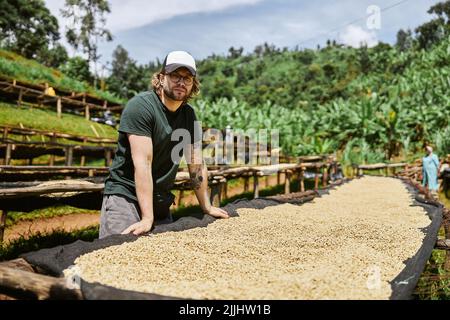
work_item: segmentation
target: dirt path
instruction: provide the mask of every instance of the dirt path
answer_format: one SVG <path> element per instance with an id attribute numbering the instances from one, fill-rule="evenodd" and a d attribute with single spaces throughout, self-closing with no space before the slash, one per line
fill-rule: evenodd
<path id="1" fill-rule="evenodd" d="M 4 242 L 8 242 L 12 240 L 17 239 L 22 235 L 27 238 L 33 234 L 39 233 L 48 233 L 56 229 L 62 229 L 66 231 L 72 231 L 88 227 L 94 225 L 98 225 L 100 220 L 100 214 L 71 214 L 69 215 L 61 216 L 49 218 L 37 219 L 30 221 L 21 221 L 5 230 Z"/>
<path id="2" fill-rule="evenodd" d="M 17 239 L 22 235 L 27 238 L 36 233 L 47 233 L 57 229 L 62 229 L 68 232 L 99 224 L 100 218 L 100 214 L 71 214 L 69 215 L 61 216 L 49 218 L 37 219 L 30 221 L 22 221 L 6 229 L 4 239 L 6 243 L 12 240 Z M 181 202 L 184 206 L 197 205 L 197 200 L 193 191 L 185 191 Z M 238 185 L 228 188 L 227 192 L 228 198 L 244 192 L 244 187 L 243 183 L 239 183 Z M 270 176 L 268 185 L 266 178 L 260 178 L 260 189 L 276 185 L 277 181 L 277 176 Z M 249 191 L 253 191 L 253 183 L 250 179 L 249 186 Z M 175 203 L 178 203 L 179 192 L 175 192 L 177 198 Z M 281 183 L 284 183 L 284 179 L 282 175 L 281 179 Z M 172 207 L 176 209 L 176 206 Z"/>

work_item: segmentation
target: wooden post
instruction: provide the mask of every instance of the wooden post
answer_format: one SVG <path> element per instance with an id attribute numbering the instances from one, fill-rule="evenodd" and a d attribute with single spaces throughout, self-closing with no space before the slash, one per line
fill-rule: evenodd
<path id="1" fill-rule="evenodd" d="M 249 190 L 249 178 L 250 177 L 246 176 L 244 178 L 244 192 L 248 192 Z"/>
<path id="2" fill-rule="evenodd" d="M 111 163 L 112 153 L 111 148 L 110 150 L 109 148 L 105 150 L 105 166 L 108 167 L 109 167 Z"/>
<path id="3" fill-rule="evenodd" d="M 50 155 L 49 164 L 49 166 L 54 166 L 55 162 L 55 155 L 51 154 L 53 155 Z M 56 132 L 53 132 L 53 134 L 50 138 L 50 142 L 51 144 L 56 143 L 57 138 L 56 137 Z"/>
<path id="4" fill-rule="evenodd" d="M 288 170 L 286 170 L 285 173 L 285 194 L 289 194 L 290 192 L 290 186 L 292 171 Z"/>
<path id="5" fill-rule="evenodd" d="M 88 172 L 88 177 L 93 177 L 95 172 L 94 169 L 89 169 Z"/>
<path id="6" fill-rule="evenodd" d="M 211 186 L 211 188 L 210 201 L 212 205 L 218 207 L 220 206 L 221 196 L 221 185 L 218 181 L 217 183 Z"/>
<path id="7" fill-rule="evenodd" d="M 55 156 L 54 155 L 50 155 L 49 162 L 49 166 L 54 166 L 55 158 Z"/>
<path id="8" fill-rule="evenodd" d="M 328 166 L 325 164 L 322 168 L 323 175 L 322 184 L 324 188 L 327 186 L 328 176 Z"/>
<path id="9" fill-rule="evenodd" d="M 281 174 L 279 170 L 277 173 L 277 185 L 280 185 L 281 181 Z"/>
<path id="10" fill-rule="evenodd" d="M 182 189 L 180 190 L 179 191 L 179 195 L 177 203 L 177 207 L 180 207 L 182 203 L 182 199 L 184 195 L 184 190 Z"/>
<path id="11" fill-rule="evenodd" d="M 9 130 L 9 128 L 8 127 L 4 127 L 3 132 L 3 139 L 6 140 L 8 136 Z"/>
<path id="12" fill-rule="evenodd" d="M 4 234 L 5 226 L 6 222 L 7 212 L 6 210 L 0 210 L 0 243 L 2 243 L 4 239 Z"/>
<path id="13" fill-rule="evenodd" d="M 257 173 L 255 172 L 253 176 L 254 192 L 254 198 L 258 198 L 259 196 L 259 178 Z"/>
<path id="14" fill-rule="evenodd" d="M 84 156 L 81 156 L 80 165 L 81 166 L 85 166 L 86 162 L 86 156 L 82 155 Z M 83 144 L 86 144 L 87 142 L 87 138 L 84 138 L 83 140 Z"/>
<path id="15" fill-rule="evenodd" d="M 305 192 L 304 175 L 304 168 L 302 168 L 304 167 L 300 168 L 299 175 L 300 186 L 299 190 L 302 192 Z"/>
<path id="16" fill-rule="evenodd" d="M 228 197 L 228 193 L 227 195 L 228 189 L 228 180 L 226 180 L 223 184 L 223 199 L 227 199 Z"/>
<path id="17" fill-rule="evenodd" d="M 65 165 L 68 166 L 72 166 L 73 162 L 73 147 L 66 147 L 65 150 Z"/>
<path id="18" fill-rule="evenodd" d="M 319 186 L 319 172 L 320 168 L 318 167 L 316 167 L 315 174 L 315 183 L 314 190 L 318 190 Z"/>
<path id="19" fill-rule="evenodd" d="M 385 176 L 388 177 L 389 175 L 389 168 L 386 164 L 385 171 Z"/>
<path id="20" fill-rule="evenodd" d="M 12 149 L 13 145 L 9 143 L 6 146 L 5 160 L 4 161 L 5 165 L 10 165 Z"/>
<path id="21" fill-rule="evenodd" d="M 89 105 L 85 105 L 85 116 L 86 120 L 90 120 L 90 110 Z"/>
<path id="22" fill-rule="evenodd" d="M 62 106 L 61 99 L 62 98 L 58 97 L 57 102 L 57 117 L 60 118 L 62 117 Z"/>
<path id="23" fill-rule="evenodd" d="M 17 102 L 17 106 L 20 107 L 22 103 L 23 92 L 21 87 L 19 90 L 19 96 Z"/>

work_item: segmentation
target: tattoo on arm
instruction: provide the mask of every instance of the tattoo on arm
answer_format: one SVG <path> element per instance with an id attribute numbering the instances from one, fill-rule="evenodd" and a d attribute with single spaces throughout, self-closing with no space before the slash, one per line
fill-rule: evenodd
<path id="1" fill-rule="evenodd" d="M 198 189 L 200 188 L 203 181 L 202 170 L 202 166 L 200 165 L 201 166 L 196 166 L 196 168 L 190 172 L 190 179 L 193 189 L 197 190 Z"/>

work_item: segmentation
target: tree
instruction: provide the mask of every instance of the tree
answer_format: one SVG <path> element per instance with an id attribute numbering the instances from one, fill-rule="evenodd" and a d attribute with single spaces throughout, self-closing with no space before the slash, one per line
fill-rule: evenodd
<path id="1" fill-rule="evenodd" d="M 112 35 L 110 31 L 105 28 L 106 22 L 105 14 L 110 12 L 109 2 L 105 0 L 66 0 L 65 4 L 65 8 L 61 10 L 61 14 L 70 21 L 69 25 L 66 30 L 66 37 L 68 42 L 78 51 L 81 46 L 83 54 L 86 54 L 88 63 L 94 62 L 94 85 L 95 87 L 98 76 L 97 67 L 97 63 L 101 56 L 98 53 L 98 42 L 101 40 L 112 41 Z"/>
<path id="2" fill-rule="evenodd" d="M 0 0 L 0 7 L 5 14 L 0 14 L 0 44 L 4 47 L 21 55 L 27 58 L 36 58 L 38 52 L 42 50 L 46 50 L 50 44 L 55 44 L 59 38 L 58 25 L 57 20 L 46 7 L 43 0 Z"/>
<path id="3" fill-rule="evenodd" d="M 130 58 L 127 50 L 119 45 L 114 51 L 112 65 L 111 74 L 107 81 L 110 91 L 114 92 L 124 98 L 130 98 L 139 91 L 144 90 L 148 87 L 149 80 L 148 78 L 145 85 L 141 79 L 145 78 L 146 68 L 137 66 L 136 62 Z"/>
<path id="4" fill-rule="evenodd" d="M 58 68 L 63 65 L 68 61 L 68 55 L 67 51 L 63 45 L 56 43 L 53 47 L 49 48 L 44 48 L 37 52 L 37 55 L 36 59 L 41 63 L 49 67 Z"/>
<path id="5" fill-rule="evenodd" d="M 68 76 L 72 78 L 90 83 L 92 83 L 93 77 L 89 69 L 89 65 L 88 61 L 78 56 L 74 56 L 76 57 L 71 58 L 60 68 L 63 73 Z"/>
<path id="6" fill-rule="evenodd" d="M 415 30 L 418 35 L 417 39 L 419 43 L 420 48 L 426 49 L 439 42 L 442 38 L 450 33 L 450 0 L 439 3 L 431 7 L 428 11 L 429 14 L 436 14 L 438 17 L 420 26 Z"/>
<path id="7" fill-rule="evenodd" d="M 243 48 L 243 47 L 236 49 L 232 46 L 233 47 L 230 47 L 228 51 L 229 53 L 229 58 L 234 59 L 241 57 L 244 49 Z"/>
<path id="8" fill-rule="evenodd" d="M 367 73 L 370 71 L 371 65 L 371 61 L 368 50 L 367 45 L 363 45 L 358 51 L 359 51 L 359 62 L 361 70 L 363 73 Z"/>
<path id="9" fill-rule="evenodd" d="M 400 29 L 397 34 L 397 38 L 396 45 L 399 51 L 403 52 L 407 51 L 411 49 L 413 44 L 413 39 L 411 30 L 404 31 L 403 29 Z"/>

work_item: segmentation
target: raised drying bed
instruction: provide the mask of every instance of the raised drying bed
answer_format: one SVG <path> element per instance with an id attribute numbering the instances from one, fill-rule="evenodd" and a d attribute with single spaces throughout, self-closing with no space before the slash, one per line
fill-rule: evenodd
<path id="1" fill-rule="evenodd" d="M 150 237 L 114 236 L 88 243 L 79 241 L 72 244 L 27 254 L 22 256 L 33 269 L 58 277 L 44 277 L 62 290 L 37 290 L 20 275 L 23 271 L 0 267 L 0 288 L 8 284 L 11 292 L 20 287 L 22 294 L 33 292 L 39 297 L 98 299 L 165 299 L 178 297 L 187 298 L 309 298 L 313 299 L 324 298 L 377 298 L 406 299 L 411 297 L 414 288 L 435 244 L 438 230 L 442 219 L 442 207 L 423 202 L 414 189 L 396 178 L 366 178 L 385 180 L 393 183 L 390 190 L 373 179 L 375 190 L 369 190 L 363 179 L 353 181 L 312 202 L 298 206 L 290 204 L 294 201 L 298 204 L 312 200 L 316 194 L 301 193 L 291 197 L 284 196 L 272 198 L 239 201 L 224 207 L 235 218 L 217 221 L 207 215 L 201 220 L 193 218 L 183 218 L 172 224 L 157 226 Z M 61 276 L 64 270 L 75 264 L 80 268 L 79 289 L 69 290 Z M 369 209 L 368 200 L 375 201 L 375 209 Z M 397 192 L 395 196 L 390 195 L 390 191 Z M 120 259 L 127 259 L 123 265 Z M 126 273 L 125 264 L 130 268 Z"/>

